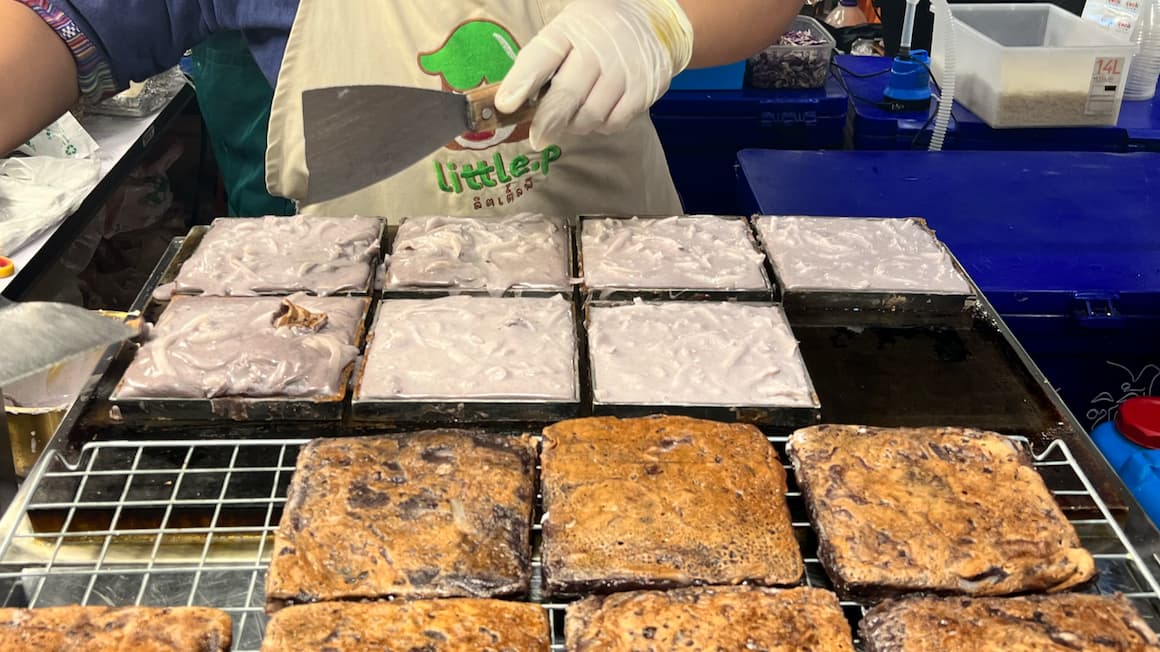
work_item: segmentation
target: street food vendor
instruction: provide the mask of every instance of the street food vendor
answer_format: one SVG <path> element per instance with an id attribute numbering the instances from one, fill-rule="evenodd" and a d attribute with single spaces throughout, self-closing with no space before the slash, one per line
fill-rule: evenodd
<path id="1" fill-rule="evenodd" d="M 299 205 L 302 213 L 341 215 L 366 214 L 397 216 L 413 214 L 499 215 L 527 211 L 566 214 L 611 212 L 649 214 L 676 213 L 682 210 L 647 109 L 666 91 L 673 76 L 687 67 L 707 67 L 739 60 L 774 41 L 800 9 L 800 0 L 120 0 L 0 0 L 0 151 L 9 151 L 63 112 L 79 97 L 98 99 L 176 64 L 183 53 L 215 32 L 241 30 L 265 75 L 276 84 L 266 158 L 266 183 L 272 194 L 303 201 L 308 179 L 304 156 L 301 93 L 310 88 L 356 84 L 388 84 L 462 91 L 502 81 L 496 108 L 510 113 L 552 81 L 531 123 L 482 133 L 464 133 L 433 154 L 391 178 L 334 201 Z M 383 129 L 401 129 L 383 114 Z"/>

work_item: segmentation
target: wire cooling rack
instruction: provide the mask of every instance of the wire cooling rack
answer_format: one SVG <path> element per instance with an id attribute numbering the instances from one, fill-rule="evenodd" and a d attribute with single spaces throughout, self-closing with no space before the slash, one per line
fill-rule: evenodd
<path id="1" fill-rule="evenodd" d="M 58 456 L 38 467 L 25 501 L 16 507 L 18 519 L 0 546 L 0 594 L 5 606 L 40 607 L 73 604 L 89 605 L 212 606 L 231 614 L 234 624 L 234 651 L 253 652 L 259 650 L 267 618 L 263 613 L 265 574 L 272 542 L 299 450 L 308 439 L 279 440 L 98 442 L 85 445 L 74 463 Z M 1033 461 L 1056 497 L 1065 504 L 1084 545 L 1094 554 L 1102 576 L 1092 592 L 1125 594 L 1154 629 L 1160 630 L 1160 587 L 1146 560 L 1141 558 L 1063 442 L 1056 441 Z M 801 494 L 787 468 L 790 486 L 788 499 L 796 533 L 806 560 L 805 585 L 832 588 L 816 556 L 817 540 L 809 525 Z M 553 650 L 563 650 L 564 603 L 543 602 L 537 553 L 530 600 L 544 604 L 553 627 Z M 856 602 L 841 603 L 855 630 L 864 608 Z M 784 459 L 785 437 L 769 438 Z M 539 512 L 532 536 L 538 549 Z"/>

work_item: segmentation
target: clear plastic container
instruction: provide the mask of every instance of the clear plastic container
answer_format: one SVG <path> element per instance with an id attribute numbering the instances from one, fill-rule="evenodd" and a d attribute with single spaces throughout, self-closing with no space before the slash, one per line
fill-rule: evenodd
<path id="1" fill-rule="evenodd" d="M 837 6 L 826 16 L 825 21 L 828 24 L 836 28 L 852 27 L 866 24 L 868 21 L 865 13 L 859 8 L 857 0 L 841 0 Z"/>
<path id="2" fill-rule="evenodd" d="M 1056 6 L 1037 4 L 957 4 L 949 6 L 957 23 L 957 44 L 956 99 L 993 128 L 1114 125 L 1118 119 L 1130 60 L 1136 46 Z M 932 69 L 941 84 L 946 25 L 936 12 L 933 37 Z"/>
<path id="3" fill-rule="evenodd" d="M 828 78 L 832 52 L 837 42 L 815 18 L 799 15 L 794 18 L 787 32 L 807 31 L 815 40 L 823 42 L 817 45 L 771 45 L 750 59 L 749 63 L 750 83 L 752 87 L 764 89 L 805 89 L 822 87 Z"/>
<path id="4" fill-rule="evenodd" d="M 1132 101 L 1151 100 L 1155 95 L 1157 80 L 1160 75 L 1160 0 L 1143 0 L 1133 35 L 1133 41 L 1140 46 L 1139 52 L 1135 55 L 1129 68 L 1125 89 L 1124 99 Z"/>

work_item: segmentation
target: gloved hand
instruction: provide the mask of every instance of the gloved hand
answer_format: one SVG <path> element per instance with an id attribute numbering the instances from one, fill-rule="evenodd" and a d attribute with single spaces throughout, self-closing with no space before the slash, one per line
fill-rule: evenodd
<path id="1" fill-rule="evenodd" d="M 550 79 L 550 87 L 540 103 L 530 131 L 531 145 L 540 150 L 565 131 L 582 134 L 592 132 L 611 133 L 625 128 L 632 119 L 649 109 L 668 88 L 672 78 L 687 66 L 693 51 L 692 25 L 676 0 L 573 0 L 521 51 L 498 91 L 495 104 L 498 111 L 511 113 L 537 94 Z"/>

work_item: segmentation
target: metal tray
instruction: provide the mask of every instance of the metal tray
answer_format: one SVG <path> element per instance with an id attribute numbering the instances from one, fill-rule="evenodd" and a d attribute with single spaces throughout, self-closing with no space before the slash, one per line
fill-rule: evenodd
<path id="1" fill-rule="evenodd" d="M 150 397 L 119 397 L 123 379 L 118 379 L 108 398 L 119 418 L 138 423 L 146 421 L 259 421 L 338 420 L 343 417 L 345 401 L 355 366 L 354 361 L 342 371 L 339 393 L 331 396 L 314 398 L 258 398 L 227 396 L 209 399 Z M 134 347 L 127 347 L 109 371 L 123 374 L 138 350 Z M 355 346 L 360 347 L 365 334 L 366 318 L 371 299 L 364 297 L 362 315 L 355 334 Z"/>
<path id="2" fill-rule="evenodd" d="M 198 225 L 191 228 L 188 234 L 180 239 L 181 243 L 176 253 L 164 268 L 155 285 L 160 286 L 174 282 L 182 267 L 195 253 L 211 226 Z M 370 294 L 375 287 L 377 273 L 381 266 L 382 254 L 369 262 L 370 270 L 367 280 L 363 287 L 337 292 L 328 296 L 364 296 Z M 233 295 L 236 296 L 284 296 L 300 292 L 295 290 L 259 291 L 251 295 Z M 386 220 L 382 220 L 384 225 L 380 235 L 380 251 L 384 245 L 386 236 Z M 201 292 L 176 292 L 172 293 L 177 296 L 204 296 Z M 305 292 L 311 295 L 318 294 L 314 292 Z"/>
<path id="3" fill-rule="evenodd" d="M 355 390 L 351 402 L 351 421 L 355 423 L 386 425 L 402 424 L 407 425 L 443 423 L 528 423 L 557 421 L 581 416 L 584 391 L 584 376 L 581 372 L 581 326 L 577 314 L 575 296 L 564 295 L 572 300 L 572 312 L 576 350 L 573 366 L 576 382 L 576 395 L 573 401 L 501 400 L 484 399 L 458 400 L 360 399 L 359 392 L 365 370 L 365 356 L 356 376 Z M 370 351 L 375 333 L 374 326 L 366 338 L 365 351 Z M 378 314 L 374 322 L 377 326 Z"/>
<path id="4" fill-rule="evenodd" d="M 764 285 L 764 289 L 737 289 L 677 288 L 589 287 L 584 274 L 582 234 L 585 222 L 589 220 L 610 219 L 634 219 L 651 220 L 668 219 L 674 216 L 583 215 L 579 219 L 575 240 L 576 258 L 578 265 L 578 275 L 581 280 L 581 292 L 587 299 L 601 301 L 620 301 L 638 298 L 646 300 L 694 300 L 770 302 L 774 299 L 776 290 L 769 267 L 763 263 L 761 270 Z M 748 220 L 742 216 L 724 215 L 688 215 L 688 217 L 713 217 L 745 221 L 747 236 L 755 252 L 764 253 Z"/>
<path id="5" fill-rule="evenodd" d="M 585 338 L 584 342 L 585 362 L 583 384 L 588 391 L 593 415 L 605 416 L 636 417 L 657 414 L 674 414 L 721 421 L 750 423 L 758 425 L 791 428 L 803 427 L 821 422 L 822 404 L 806 366 L 806 378 L 813 404 L 809 407 L 787 406 L 726 406 L 679 404 L 647 405 L 597 402 L 592 395 L 594 388 L 593 363 L 587 339 L 587 330 L 590 319 L 590 310 L 594 307 L 629 305 L 624 301 L 589 301 L 584 303 Z M 778 306 L 771 301 L 753 302 L 763 306 Z"/>
<path id="6" fill-rule="evenodd" d="M 462 288 L 450 286 L 416 286 L 386 287 L 389 271 L 389 256 L 381 280 L 381 294 L 384 299 L 426 299 L 460 295 L 475 296 L 536 297 L 548 297 L 559 294 L 569 297 L 577 291 L 571 279 L 576 277 L 575 236 L 575 220 L 571 218 L 554 218 L 560 220 L 565 236 L 565 267 L 570 279 L 568 283 L 559 287 L 518 285 L 508 288 L 500 293 L 495 293 L 485 288 Z M 390 225 L 386 232 L 386 246 L 383 251 L 393 252 L 399 225 Z"/>
<path id="7" fill-rule="evenodd" d="M 235 652 L 257 652 L 268 620 L 264 612 L 265 575 L 276 530 L 299 449 L 308 439 L 269 440 L 100 442 L 88 444 L 71 460 L 57 453 L 36 468 L 22 499 L 5 515 L 6 534 L 0 546 L 0 597 L 5 607 L 43 607 L 66 604 L 175 606 L 200 605 L 222 608 L 233 617 Z M 1088 593 L 1125 594 L 1153 629 L 1160 631 L 1160 565 L 1155 556 L 1157 541 L 1132 542 L 1080 468 L 1070 448 L 1060 440 L 1036 450 L 1034 464 L 1057 499 L 1070 498 L 1091 505 L 1088 513 L 1068 512 L 1084 546 L 1095 556 L 1101 577 Z M 793 525 L 807 567 L 802 585 L 833 589 L 816 555 L 817 540 L 806 515 L 806 507 L 788 466 L 789 490 L 787 494 Z M 546 599 L 542 592 L 539 551 L 541 509 L 538 504 L 533 521 L 533 579 L 530 593 L 519 600 L 541 604 L 551 619 L 553 651 L 565 650 L 563 621 L 568 599 Z M 841 604 L 854 633 L 867 605 L 847 600 Z M 786 437 L 770 436 L 783 461 Z"/>
<path id="8" fill-rule="evenodd" d="M 753 215 L 750 220 L 752 231 L 756 233 L 780 289 L 781 300 L 787 312 L 795 314 L 847 310 L 911 314 L 934 316 L 951 316 L 971 309 L 976 303 L 975 294 L 938 293 L 915 291 L 892 291 L 798 287 L 794 288 L 786 287 L 774 256 L 762 239 L 756 221 L 765 215 Z M 916 223 L 933 238 L 941 249 L 950 256 L 953 265 L 970 287 L 974 286 L 964 268 L 921 218 L 905 218 Z"/>
<path id="9" fill-rule="evenodd" d="M 297 449 L 310 437 L 370 434 L 391 429 L 382 425 L 358 427 L 346 422 L 235 422 L 197 423 L 109 421 L 107 395 L 120 375 L 114 366 L 121 347 L 110 347 L 25 482 L 0 526 L 0 591 L 5 606 L 48 606 L 56 604 L 201 604 L 222 607 L 235 618 L 235 650 L 258 650 L 265 622 L 262 591 L 271 535 L 277 524 Z M 1160 535 L 983 295 L 974 311 L 938 327 L 866 327 L 869 312 L 831 312 L 826 319 L 846 318 L 839 328 L 808 326 L 790 316 L 817 387 L 827 398 L 824 418 L 830 422 L 936 426 L 954 423 L 1023 434 L 1036 450 L 1035 464 L 1102 570 L 1095 591 L 1125 593 L 1155 629 L 1160 631 L 1160 595 L 1155 580 L 1160 571 Z M 801 499 L 790 474 L 789 505 L 807 563 L 806 585 L 828 587 Z M 553 624 L 555 650 L 563 651 L 563 601 L 543 603 Z M 155 277 L 136 299 L 132 308 L 147 313 L 157 307 L 150 297 Z M 766 427 L 783 458 L 787 427 Z M 852 621 L 861 617 L 862 606 L 848 601 L 843 606 Z M 154 276 L 182 243 L 175 239 Z M 536 571 L 530 600 L 541 599 Z"/>

